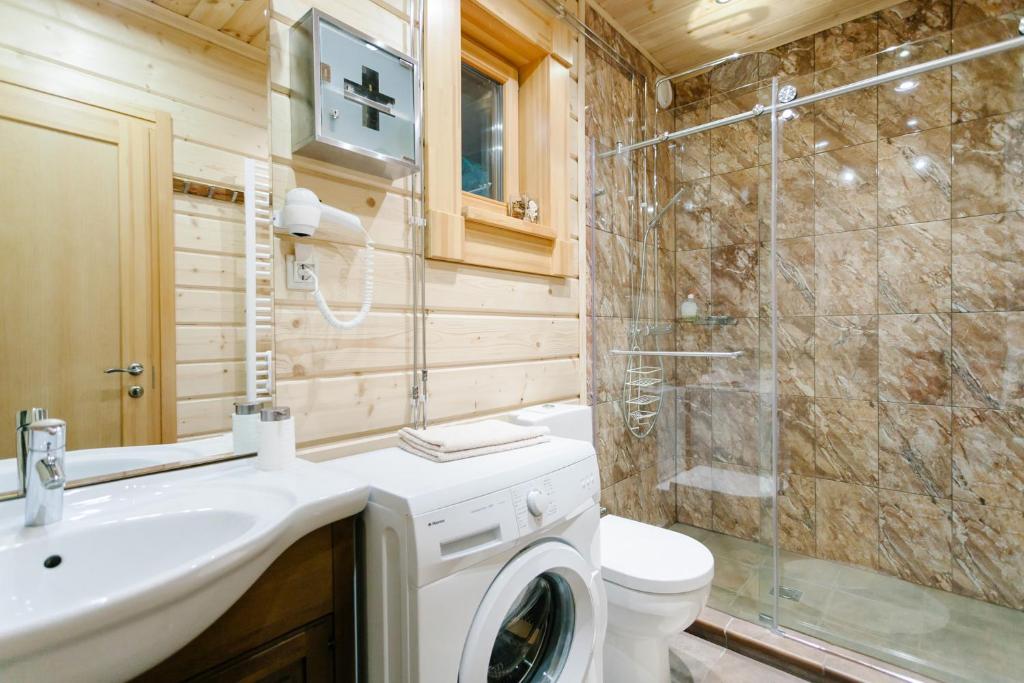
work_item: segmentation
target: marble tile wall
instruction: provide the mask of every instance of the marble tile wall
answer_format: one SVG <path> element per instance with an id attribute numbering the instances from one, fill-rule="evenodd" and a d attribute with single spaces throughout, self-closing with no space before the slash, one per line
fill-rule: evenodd
<path id="1" fill-rule="evenodd" d="M 593 44 L 588 44 L 585 78 L 587 95 L 585 128 L 588 142 L 588 180 L 587 215 L 590 242 L 589 353 L 591 359 L 590 396 L 594 410 L 595 442 L 600 468 L 603 504 L 612 513 L 662 526 L 675 519 L 675 497 L 665 481 L 671 479 L 675 464 L 674 416 L 670 407 L 662 414 L 653 433 L 643 439 L 634 438 L 624 426 L 621 399 L 627 360 L 607 354 L 608 350 L 628 347 L 627 330 L 633 310 L 635 281 L 640 262 L 639 204 L 658 192 L 662 195 L 671 189 L 671 167 L 660 169 L 658 189 L 653 186 L 655 163 L 664 164 L 664 157 L 634 155 L 600 160 L 591 157 L 597 152 L 613 148 L 617 142 L 629 143 L 647 137 L 656 123 L 653 99 L 644 95 L 644 82 L 652 86 L 658 74 L 654 66 L 603 18 L 588 7 L 587 23 L 633 67 L 633 77 Z M 647 299 L 663 319 L 671 319 L 675 308 L 674 231 L 668 230 L 661 234 L 659 300 L 653 298 L 653 278 L 648 283 Z M 666 385 L 671 392 L 673 368 L 666 365 Z M 653 307 L 645 315 L 653 318 Z"/>
<path id="2" fill-rule="evenodd" d="M 780 395 L 780 543 L 787 550 L 872 568 L 917 583 L 1024 610 L 1024 74 L 1024 51 L 1015 51 L 829 100 L 801 112 L 784 127 L 778 213 L 778 388 Z M 688 188 L 687 198 L 675 215 L 675 287 L 677 302 L 689 295 L 740 321 L 735 327 L 707 329 L 680 322 L 676 341 L 678 349 L 751 350 L 746 363 L 681 361 L 676 369 L 679 398 L 677 520 L 752 540 L 771 541 L 763 493 L 756 485 L 768 427 L 762 391 L 769 380 L 768 276 L 769 134 L 766 121 L 757 120 L 687 138 L 672 152 L 676 186 Z M 1017 19 L 998 16 L 1024 9 L 1022 0 L 910 0 L 694 79 L 676 93 L 675 128 L 683 127 L 767 103 L 769 79 L 777 75 L 806 93 L 1017 35 Z"/>

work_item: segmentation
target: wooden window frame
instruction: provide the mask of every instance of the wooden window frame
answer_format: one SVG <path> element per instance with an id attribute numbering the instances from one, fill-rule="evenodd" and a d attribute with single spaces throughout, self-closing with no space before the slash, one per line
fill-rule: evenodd
<path id="1" fill-rule="evenodd" d="M 569 222 L 571 194 L 568 169 L 569 90 L 573 86 L 569 71 L 573 63 L 572 41 L 568 39 L 567 29 L 556 16 L 539 10 L 531 0 L 432 0 L 425 9 L 424 77 L 427 85 L 424 100 L 424 127 L 428 231 L 427 254 L 429 258 L 523 272 L 574 278 L 578 273 L 577 245 Z M 463 193 L 461 183 L 461 69 L 464 62 L 516 89 L 516 97 L 505 97 L 505 117 L 515 116 L 516 126 L 506 118 L 505 203 Z M 525 194 L 538 201 L 540 214 L 535 224 L 508 215 L 507 199 Z M 509 130 L 517 140 L 510 144 Z"/>

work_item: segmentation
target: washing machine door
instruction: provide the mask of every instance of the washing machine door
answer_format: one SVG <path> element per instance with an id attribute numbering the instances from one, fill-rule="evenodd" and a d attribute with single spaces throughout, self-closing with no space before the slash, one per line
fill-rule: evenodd
<path id="1" fill-rule="evenodd" d="M 601 590 L 599 569 L 592 566 L 570 545 L 556 541 L 549 541 L 528 548 L 506 565 L 491 584 L 475 615 L 462 656 L 459 677 L 459 683 L 576 683 L 583 680 L 594 654 Z"/>

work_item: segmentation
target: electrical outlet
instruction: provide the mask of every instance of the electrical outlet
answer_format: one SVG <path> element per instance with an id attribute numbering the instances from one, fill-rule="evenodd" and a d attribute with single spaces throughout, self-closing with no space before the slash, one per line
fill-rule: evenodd
<path id="1" fill-rule="evenodd" d="M 300 261 L 293 255 L 286 255 L 286 264 L 287 280 L 286 285 L 288 289 L 295 290 L 313 291 L 315 289 L 313 279 L 309 273 L 317 274 L 317 265 L 314 257 L 304 261 Z"/>

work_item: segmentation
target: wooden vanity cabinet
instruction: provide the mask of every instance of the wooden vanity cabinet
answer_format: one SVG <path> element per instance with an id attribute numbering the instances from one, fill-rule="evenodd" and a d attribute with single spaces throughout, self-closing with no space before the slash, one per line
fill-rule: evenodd
<path id="1" fill-rule="evenodd" d="M 212 625 L 182 649 L 136 679 L 133 683 L 177 683 L 188 681 L 207 683 L 354 683 L 356 679 L 355 540 L 353 519 L 347 519 L 313 531 L 289 547 L 236 603 Z"/>

